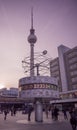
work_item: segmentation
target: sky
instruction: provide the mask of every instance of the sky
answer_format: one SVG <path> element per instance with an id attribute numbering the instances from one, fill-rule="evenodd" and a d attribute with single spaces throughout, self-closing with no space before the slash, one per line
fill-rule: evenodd
<path id="1" fill-rule="evenodd" d="M 18 87 L 18 83 L 19 79 L 26 76 L 22 67 L 22 60 L 30 54 L 30 45 L 27 40 L 28 35 L 29 36 L 31 25 L 31 7 L 33 7 L 33 21 L 36 37 L 37 35 L 37 41 L 34 48 L 35 52 L 42 52 L 43 50 L 47 50 L 48 54 L 53 58 L 57 57 L 58 55 L 57 47 L 62 44 L 69 47 L 70 48 L 77 46 L 77 0 L 0 0 L 0 87 L 3 86 L 8 87 L 6 88 L 13 87 Z"/>

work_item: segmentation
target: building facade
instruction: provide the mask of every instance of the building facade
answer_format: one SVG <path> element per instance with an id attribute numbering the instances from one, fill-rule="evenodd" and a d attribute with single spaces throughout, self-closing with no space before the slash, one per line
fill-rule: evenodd
<path id="1" fill-rule="evenodd" d="M 2 88 L 4 89 L 0 89 L 0 96 L 3 97 L 14 97 L 12 98 L 17 97 L 18 97 L 18 88 L 12 88 L 8 89 L 6 88 Z"/>
<path id="2" fill-rule="evenodd" d="M 75 47 L 71 49 L 63 45 L 60 45 L 58 48 L 58 58 L 53 59 L 50 63 L 50 72 L 51 76 L 53 76 L 57 78 L 58 80 L 59 91 L 61 92 L 65 92 L 64 93 L 68 91 L 77 90 L 77 47 Z"/>
<path id="3" fill-rule="evenodd" d="M 72 49 L 71 49 L 64 54 L 65 66 L 66 72 L 67 76 L 66 74 L 68 80 L 67 84 L 68 82 L 68 90 L 76 90 L 77 88 L 77 47 L 76 47 Z"/>
<path id="4" fill-rule="evenodd" d="M 61 93 L 62 89 L 61 85 L 62 86 L 61 80 L 60 69 L 59 62 L 59 58 L 58 57 L 54 59 L 50 62 L 50 73 L 51 77 L 55 77 L 58 81 L 58 89 Z"/>

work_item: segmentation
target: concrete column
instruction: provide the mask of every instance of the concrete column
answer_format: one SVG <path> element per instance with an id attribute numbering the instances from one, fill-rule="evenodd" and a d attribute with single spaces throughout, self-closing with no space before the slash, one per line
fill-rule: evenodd
<path id="1" fill-rule="evenodd" d="M 43 110 L 42 103 L 39 101 L 37 101 L 35 105 L 35 121 L 38 122 L 42 122 L 43 120 Z"/>

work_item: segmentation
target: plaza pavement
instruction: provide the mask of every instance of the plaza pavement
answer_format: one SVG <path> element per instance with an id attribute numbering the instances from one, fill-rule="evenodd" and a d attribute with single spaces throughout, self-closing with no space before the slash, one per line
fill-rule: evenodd
<path id="1" fill-rule="evenodd" d="M 72 130 L 71 126 L 69 122 L 69 119 L 67 120 L 65 120 L 62 113 L 59 114 L 59 120 L 57 121 L 52 121 L 51 117 L 51 113 L 50 112 L 49 116 L 47 120 L 46 117 L 45 113 L 43 113 L 43 121 L 42 123 L 36 122 L 35 123 L 34 115 L 34 111 L 31 116 L 31 121 L 27 121 L 27 114 L 22 114 L 21 112 L 17 112 L 16 116 L 11 116 L 11 114 L 9 114 L 8 113 L 7 118 L 8 119 L 4 120 L 4 115 L 2 114 L 0 114 L 0 130 Z M 69 115 L 67 116 L 69 117 Z"/>

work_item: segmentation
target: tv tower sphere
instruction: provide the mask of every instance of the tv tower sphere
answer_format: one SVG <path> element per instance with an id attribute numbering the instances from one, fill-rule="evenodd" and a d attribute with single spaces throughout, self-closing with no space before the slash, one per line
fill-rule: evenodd
<path id="1" fill-rule="evenodd" d="M 28 37 L 28 42 L 32 44 L 32 43 L 36 43 L 37 39 L 37 38 L 34 33 L 36 31 L 33 29 L 30 30 L 30 35 Z"/>

